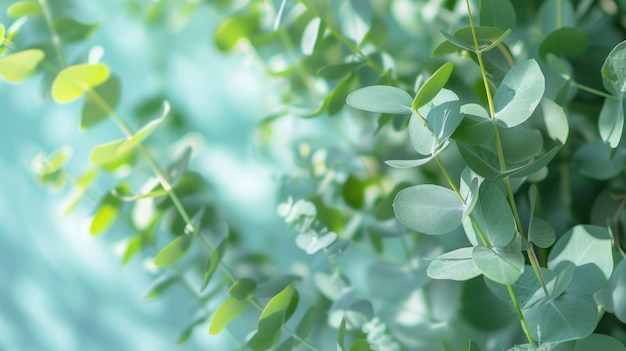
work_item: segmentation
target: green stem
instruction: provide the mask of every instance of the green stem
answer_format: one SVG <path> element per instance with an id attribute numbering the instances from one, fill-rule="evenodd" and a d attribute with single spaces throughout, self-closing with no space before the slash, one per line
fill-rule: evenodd
<path id="1" fill-rule="evenodd" d="M 563 0 L 557 0 L 557 9 L 556 16 L 557 28 L 559 28 L 563 27 Z"/>
<path id="2" fill-rule="evenodd" d="M 507 290 L 509 294 L 511 300 L 517 313 L 523 330 L 529 342 L 531 349 L 535 350 L 535 343 L 530 332 L 530 330 L 517 300 L 515 293 L 510 285 L 506 285 Z"/>
<path id="3" fill-rule="evenodd" d="M 61 41 L 59 36 L 54 27 L 54 23 L 52 17 L 51 12 L 47 3 L 47 0 L 38 0 L 42 10 L 44 18 L 51 35 L 52 43 L 62 68 L 68 67 L 67 61 L 63 53 L 61 46 Z"/>
<path id="4" fill-rule="evenodd" d="M 612 95 L 587 86 L 583 84 L 579 83 L 575 81 L 571 81 L 574 86 L 579 89 L 595 95 L 609 99 L 619 100 L 618 99 L 618 98 Z"/>

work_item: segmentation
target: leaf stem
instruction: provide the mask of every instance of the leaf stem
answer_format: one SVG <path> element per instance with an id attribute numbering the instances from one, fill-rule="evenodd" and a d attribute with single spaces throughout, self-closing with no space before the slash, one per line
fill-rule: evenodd
<path id="1" fill-rule="evenodd" d="M 506 285 L 506 287 L 519 319 L 523 330 L 528 340 L 532 350 L 536 349 L 535 348 L 535 343 L 530 332 L 528 325 L 522 312 L 518 301 L 514 291 L 511 285 Z"/>
<path id="2" fill-rule="evenodd" d="M 38 0 L 42 10 L 44 18 L 50 32 L 51 36 L 52 43 L 62 68 L 68 67 L 67 61 L 61 47 L 61 41 L 59 36 L 54 26 L 54 25 L 50 9 L 47 3 L 47 0 Z"/>
<path id="3" fill-rule="evenodd" d="M 619 98 L 610 94 L 601 91 L 587 86 L 585 85 L 572 80 L 571 82 L 575 87 L 592 94 L 609 99 L 619 100 Z"/>

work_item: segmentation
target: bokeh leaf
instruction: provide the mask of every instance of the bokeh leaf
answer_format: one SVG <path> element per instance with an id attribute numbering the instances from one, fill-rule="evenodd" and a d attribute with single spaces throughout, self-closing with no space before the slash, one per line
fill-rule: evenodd
<path id="1" fill-rule="evenodd" d="M 192 236 L 188 235 L 180 235 L 170 242 L 169 244 L 159 251 L 154 259 L 155 266 L 160 267 L 170 266 L 182 257 L 189 249 L 191 245 L 192 240 Z"/>
<path id="2" fill-rule="evenodd" d="M 13 83 L 19 82 L 27 78 L 32 75 L 39 64 L 44 58 L 44 52 L 39 49 L 29 49 L 21 51 L 0 58 L 0 76 L 7 81 Z"/>
<path id="3" fill-rule="evenodd" d="M 119 79 L 116 75 L 110 75 L 110 77 L 102 84 L 94 88 L 94 93 L 102 99 L 96 99 L 91 95 L 87 95 L 82 109 L 80 125 L 81 130 L 84 130 L 98 123 L 106 118 L 117 106 L 120 96 L 121 85 Z M 102 106 L 101 102 L 104 102 L 106 106 Z"/>
<path id="4" fill-rule="evenodd" d="M 464 206 L 463 203 L 453 191 L 440 186 L 428 184 L 414 186 L 401 190 L 397 195 L 393 204 L 394 213 L 401 222 L 412 230 L 432 235 L 445 234 L 457 228 L 461 224 Z"/>
<path id="5" fill-rule="evenodd" d="M 535 109 L 542 99 L 545 87 L 545 80 L 540 68 L 536 61 L 532 60 L 528 60 L 518 64 L 507 73 L 497 90 L 494 99 L 494 105 L 496 112 L 496 118 L 500 125 L 508 128 L 513 127 L 526 121 L 533 113 Z"/>
<path id="6" fill-rule="evenodd" d="M 42 14 L 42 8 L 39 2 L 35 1 L 20 1 L 11 5 L 7 10 L 7 14 L 12 17 L 35 16 Z"/>
<path id="7" fill-rule="evenodd" d="M 60 103 L 64 103 L 72 101 L 80 97 L 85 93 L 95 87 L 105 82 L 109 76 L 109 68 L 103 64 L 79 64 L 81 65 L 70 66 L 59 73 L 55 79 L 52 86 L 52 96 L 55 101 Z"/>
<path id="8" fill-rule="evenodd" d="M 230 296 L 217 308 L 211 320 L 209 327 L 209 334 L 215 335 L 221 332 L 228 324 L 242 313 L 250 303 L 247 299 L 241 300 L 234 297 Z"/>

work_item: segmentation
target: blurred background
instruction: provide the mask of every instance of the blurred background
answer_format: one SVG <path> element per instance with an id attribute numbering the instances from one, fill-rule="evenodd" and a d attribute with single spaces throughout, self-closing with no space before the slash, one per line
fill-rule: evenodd
<path id="1" fill-rule="evenodd" d="M 175 342 L 194 313 L 189 292 L 175 286 L 158 299 L 144 300 L 157 274 L 146 268 L 146 261 L 135 260 L 123 268 L 115 248 L 122 235 L 114 231 L 95 238 L 89 235 L 89 218 L 96 202 L 87 200 L 71 216 L 62 216 L 62 206 L 67 190 L 55 191 L 38 183 L 29 162 L 39 153 L 48 154 L 70 144 L 73 156 L 66 169 L 77 174 L 85 170 L 90 150 L 96 145 L 122 136 L 110 120 L 84 133 L 78 130 L 81 102 L 60 105 L 55 103 L 43 92 L 43 76 L 37 75 L 19 84 L 0 81 L 0 105 L 3 125 L 0 129 L 0 277 L 0 350 L 218 350 L 231 348 L 227 333 L 210 337 L 204 327 L 198 329 L 186 344 L 176 347 Z M 267 87 L 260 83 L 260 77 L 243 58 L 218 53 L 212 43 L 212 34 L 220 18 L 209 6 L 200 6 L 185 18 L 169 14 L 154 15 L 153 22 L 145 20 L 147 7 L 155 1 L 55 1 L 51 2 L 56 11 L 88 23 L 97 23 L 98 27 L 86 42 L 67 46 L 69 60 L 77 60 L 90 47 L 97 44 L 104 48 L 103 62 L 122 78 L 122 96 L 118 110 L 121 116 L 129 116 L 140 101 L 162 95 L 167 95 L 174 109 L 185 116 L 179 135 L 186 130 L 193 130 L 202 147 L 201 157 L 192 159 L 192 167 L 211 180 L 228 211 L 237 211 L 242 228 L 255 227 L 258 233 L 275 228 L 275 186 L 269 166 L 259 162 L 251 151 L 256 126 L 263 110 L 263 92 Z M 25 27 L 17 39 L 25 41 L 45 35 L 44 28 Z M 3 0 L 0 4 L 0 23 L 10 24 L 5 10 L 14 2 Z M 172 142 L 165 133 L 154 138 L 164 137 L 163 145 Z"/>

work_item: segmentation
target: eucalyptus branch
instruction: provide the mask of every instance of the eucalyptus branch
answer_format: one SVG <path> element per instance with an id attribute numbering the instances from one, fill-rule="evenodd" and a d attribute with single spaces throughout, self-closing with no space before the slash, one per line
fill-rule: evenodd
<path id="1" fill-rule="evenodd" d="M 54 22 L 52 17 L 51 12 L 46 0 L 37 0 L 41 6 L 45 21 L 50 32 L 51 36 L 52 43 L 62 68 L 66 68 L 68 65 L 65 56 L 61 47 L 61 41 L 59 36 L 54 26 Z"/>

